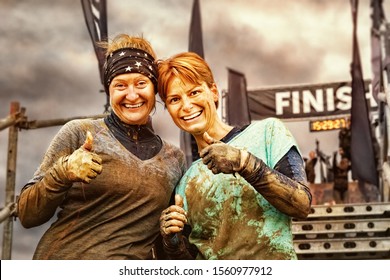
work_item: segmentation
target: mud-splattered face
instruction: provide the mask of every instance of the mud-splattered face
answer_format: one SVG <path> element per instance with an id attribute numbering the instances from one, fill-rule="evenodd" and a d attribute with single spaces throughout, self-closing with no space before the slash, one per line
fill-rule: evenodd
<path id="1" fill-rule="evenodd" d="M 115 114 L 124 122 L 131 125 L 141 125 L 147 123 L 150 113 L 155 106 L 155 95 L 154 86 L 151 80 L 147 77 L 138 73 L 130 73 L 128 74 L 122 74 L 115 77 L 112 81 L 109 88 L 110 92 L 110 104 Z"/>
<path id="2" fill-rule="evenodd" d="M 217 117 L 217 112 L 215 103 L 218 99 L 218 92 L 216 86 L 208 87 L 204 81 L 200 86 L 189 82 L 185 82 L 177 78 L 173 78 L 169 83 L 167 93 L 166 106 L 173 120 L 178 127 L 194 135 L 200 135 L 209 130 L 214 124 Z"/>

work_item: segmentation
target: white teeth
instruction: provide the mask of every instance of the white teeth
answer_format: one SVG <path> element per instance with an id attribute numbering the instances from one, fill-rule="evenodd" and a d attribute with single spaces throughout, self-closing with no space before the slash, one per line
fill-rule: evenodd
<path id="1" fill-rule="evenodd" d="M 142 106 L 143 104 L 144 103 L 140 103 L 135 105 L 127 104 L 125 104 L 123 105 L 127 108 L 138 108 Z"/>
<path id="2" fill-rule="evenodd" d="M 201 113 L 202 112 L 198 112 L 193 114 L 192 115 L 183 117 L 184 120 L 189 120 L 194 118 L 200 115 Z"/>

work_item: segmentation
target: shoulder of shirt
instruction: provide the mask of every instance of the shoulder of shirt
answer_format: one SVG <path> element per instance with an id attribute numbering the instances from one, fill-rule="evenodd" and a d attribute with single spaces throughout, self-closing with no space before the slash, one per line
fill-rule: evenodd
<path id="1" fill-rule="evenodd" d="M 264 126 L 284 126 L 284 124 L 280 119 L 272 117 L 268 118 L 266 118 L 261 120 L 255 121 L 252 122 L 247 128 L 251 127 Z"/>
<path id="2" fill-rule="evenodd" d="M 162 139 L 163 145 L 172 149 L 172 150 L 176 150 L 175 151 L 183 154 L 184 156 L 184 152 L 181 149 L 181 148 L 171 142 L 164 139 Z"/>
<path id="3" fill-rule="evenodd" d="M 89 125 L 98 124 L 103 122 L 103 118 L 95 119 L 91 119 L 85 118 L 87 119 L 75 119 L 71 120 L 64 124 L 64 126 L 74 127 L 76 126 L 85 125 Z"/>

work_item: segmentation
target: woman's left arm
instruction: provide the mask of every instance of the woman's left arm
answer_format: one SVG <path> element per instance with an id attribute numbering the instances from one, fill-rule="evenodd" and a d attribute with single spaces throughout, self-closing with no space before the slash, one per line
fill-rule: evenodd
<path id="1" fill-rule="evenodd" d="M 297 218 L 306 218 L 310 211 L 312 197 L 307 182 L 303 160 L 294 146 L 280 159 L 273 169 L 269 167 L 260 159 L 249 153 L 245 167 L 238 173 L 243 177 L 271 204 L 280 211 L 290 216 Z"/>
<path id="2" fill-rule="evenodd" d="M 206 140 L 209 145 L 199 153 L 202 160 L 214 174 L 222 173 L 231 174 L 237 172 L 250 184 L 271 204 L 280 211 L 292 217 L 299 218 L 306 218 L 310 211 L 312 198 L 305 174 L 303 160 L 294 146 L 282 157 L 273 169 L 266 165 L 263 161 L 246 150 L 237 148 L 221 142 L 213 140 L 207 135 Z"/>

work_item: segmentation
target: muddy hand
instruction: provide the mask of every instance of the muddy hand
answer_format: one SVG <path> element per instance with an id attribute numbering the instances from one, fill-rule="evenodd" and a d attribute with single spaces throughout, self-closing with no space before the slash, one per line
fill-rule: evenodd
<path id="1" fill-rule="evenodd" d="M 182 232 L 184 226 L 187 222 L 187 214 L 183 208 L 183 199 L 180 195 L 176 194 L 175 197 L 175 205 L 171 205 L 166 209 L 162 211 L 160 218 L 160 231 L 164 239 L 165 238 L 170 237 L 177 233 Z"/>
<path id="2" fill-rule="evenodd" d="M 206 131 L 202 137 L 209 146 L 200 151 L 200 156 L 204 164 L 215 174 L 221 173 L 230 174 L 241 171 L 243 169 L 248 157 L 248 151 L 240 149 L 224 143 L 220 141 L 216 140 L 209 136 Z"/>
<path id="3" fill-rule="evenodd" d="M 183 202 L 183 198 L 178 194 L 176 194 L 174 198 L 175 198 L 175 205 L 181 207 L 179 208 L 183 208 L 184 204 Z"/>
<path id="4" fill-rule="evenodd" d="M 71 181 L 76 182 L 80 182 L 89 183 L 92 179 L 96 178 L 98 174 L 102 173 L 102 161 L 99 155 L 91 152 L 93 143 L 93 139 L 92 135 L 88 130 L 84 144 L 78 149 L 68 156 L 66 163 L 65 170 L 67 178 Z"/>

